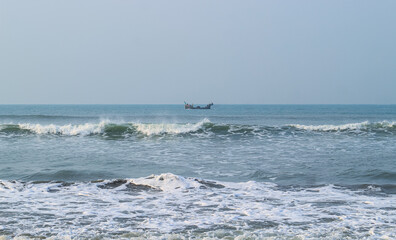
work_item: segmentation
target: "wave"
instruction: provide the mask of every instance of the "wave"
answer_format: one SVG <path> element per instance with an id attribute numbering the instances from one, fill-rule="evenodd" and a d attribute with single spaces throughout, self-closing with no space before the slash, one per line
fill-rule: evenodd
<path id="1" fill-rule="evenodd" d="M 337 125 L 309 125 L 291 124 L 288 126 L 298 129 L 302 130 L 315 131 L 331 132 L 344 131 L 352 131 L 356 130 L 367 131 L 395 131 L 396 129 L 396 122 L 390 122 L 386 121 L 371 123 L 367 121 L 363 122 L 357 123 L 352 123 Z"/>
<path id="2" fill-rule="evenodd" d="M 215 124 L 206 118 L 196 123 L 117 123 L 109 121 L 102 121 L 98 123 L 89 123 L 73 125 L 72 124 L 60 125 L 51 124 L 47 125 L 26 123 L 18 124 L 4 124 L 0 125 L 0 133 L 15 134 L 27 134 L 52 135 L 77 136 L 104 135 L 102 136 L 127 136 L 132 134 L 144 136 L 173 135 L 181 135 L 191 133 L 212 133 L 217 134 L 240 133 L 246 133 L 253 132 L 256 127 L 232 125 L 220 124 Z"/>
<path id="3" fill-rule="evenodd" d="M 108 120 L 97 123 L 72 124 L 62 125 L 49 124 L 47 125 L 27 123 L 13 124 L 0 124 L 0 134 L 28 134 L 51 135 L 78 136 L 82 136 L 99 135 L 109 137 L 123 137 L 132 135 L 145 136 L 173 135 L 194 134 L 205 134 L 206 136 L 221 135 L 251 135 L 262 136 L 268 134 L 283 134 L 287 133 L 292 134 L 308 132 L 334 132 L 357 133 L 379 133 L 392 134 L 396 133 L 396 122 L 390 122 L 386 121 L 370 123 L 371 122 L 352 123 L 337 125 L 310 125 L 292 124 L 281 126 L 267 126 L 213 123 L 206 118 L 196 123 L 134 123 L 112 122 Z"/>
<path id="4" fill-rule="evenodd" d="M 79 135 L 83 136 L 94 135 L 123 135 L 133 133 L 137 133 L 149 136 L 154 135 L 170 134 L 173 135 L 195 132 L 203 128 L 206 124 L 210 124 L 209 119 L 204 119 L 201 121 L 194 124 L 189 123 L 185 124 L 172 124 L 162 123 L 158 124 L 144 123 L 115 123 L 108 121 L 102 121 L 98 123 L 89 123 L 74 125 L 70 124 L 64 125 L 59 125 L 51 124 L 47 125 L 26 123 L 18 124 L 4 124 L 0 125 L 0 133 L 13 133 L 17 134 L 30 133 L 43 135 L 44 134 L 56 135 L 75 136 Z"/>
<path id="5" fill-rule="evenodd" d="M 80 125 L 71 125 L 71 124 L 60 126 L 52 124 L 48 125 L 32 124 L 18 124 L 18 127 L 22 130 L 27 130 L 34 133 L 39 134 L 52 134 L 71 135 L 69 136 L 78 135 L 86 135 L 97 134 L 102 133 L 107 124 L 106 122 L 101 122 L 98 124 L 88 123 Z"/>
<path id="6" fill-rule="evenodd" d="M 250 181 L 246 182 L 224 182 L 177 175 L 169 173 L 139 178 L 111 179 L 86 182 L 28 182 L 0 180 L 0 196 L 3 200 L 1 213 L 3 226 L 0 226 L 0 232 L 11 237 L 17 237 L 22 234 L 37 238 L 43 236 L 55 238 L 65 236 L 90 239 L 99 236 L 103 239 L 128 238 L 135 236 L 154 238 L 143 234 L 151 234 L 158 237 L 164 234 L 178 234 L 183 239 L 202 239 L 206 237 L 213 239 L 243 238 L 243 234 L 252 233 L 251 238 L 267 238 L 291 239 L 297 236 L 307 239 L 341 239 L 346 236 L 351 239 L 364 239 L 368 236 L 395 236 L 393 220 L 395 212 L 396 195 L 392 194 L 381 195 L 368 193 L 381 191 L 381 186 L 359 186 L 354 189 L 330 185 L 302 188 L 284 189 L 275 184 Z M 376 226 L 372 230 L 361 226 Z"/>
<path id="7" fill-rule="evenodd" d="M 205 119 L 195 124 L 186 123 L 188 124 L 145 124 L 139 123 L 133 124 L 137 131 L 146 135 L 157 135 L 166 133 L 167 134 L 180 134 L 192 132 L 195 132 L 201 129 L 206 124 L 210 123 L 209 119 Z"/>

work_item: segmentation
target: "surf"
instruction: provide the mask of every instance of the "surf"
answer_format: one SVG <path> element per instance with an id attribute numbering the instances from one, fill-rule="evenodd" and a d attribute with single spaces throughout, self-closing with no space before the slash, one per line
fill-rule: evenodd
<path id="1" fill-rule="evenodd" d="M 396 133 L 396 122 L 392 121 L 350 123 L 337 125 L 331 124 L 316 125 L 288 124 L 281 126 L 272 126 L 250 125 L 214 123 L 205 118 L 200 121 L 193 123 L 154 123 L 128 122 L 104 120 L 96 123 L 70 124 L 61 125 L 53 124 L 23 123 L 13 124 L 14 123 L 4 124 L 0 124 L 0 134 L 11 135 L 24 135 L 28 134 L 45 135 L 70 136 L 93 136 L 116 137 L 141 136 L 147 136 L 147 137 L 168 135 L 172 136 L 201 134 L 201 136 L 264 136 L 266 135 L 301 134 L 313 132 L 324 133 L 336 133 L 359 134 L 369 133 L 388 134 L 392 134 Z"/>
<path id="2" fill-rule="evenodd" d="M 246 236 L 288 238 L 300 236 L 306 239 L 331 238 L 344 236 L 346 228 L 351 239 L 367 238 L 371 232 L 379 236 L 396 237 L 392 223 L 396 204 L 396 195 L 383 193 L 380 186 L 364 185 L 349 188 L 332 185 L 292 188 L 283 188 L 273 183 L 249 181 L 245 182 L 229 182 L 182 176 L 171 173 L 161 173 L 138 178 L 108 179 L 83 182 L 67 182 L 55 181 L 29 182 L 0 180 L 0 195 L 4 203 L 15 208 L 11 211 L 1 213 L 3 224 L 0 229 L 5 238 L 24 236 L 35 238 L 49 237 L 90 238 L 99 237 L 107 239 L 122 238 L 130 235 L 154 238 L 176 233 L 181 238 L 201 238 L 222 239 L 225 235 L 233 238 Z M 16 216 L 23 219 L 23 225 L 14 220 Z"/>
<path id="3" fill-rule="evenodd" d="M 355 131 L 390 131 L 395 131 L 396 129 L 396 122 L 392 121 L 393 122 L 387 121 L 375 122 L 371 123 L 368 121 L 363 121 L 365 122 L 355 123 L 351 123 L 336 125 L 329 124 L 327 125 L 311 125 L 293 124 L 289 124 L 289 126 L 297 129 L 310 131 L 327 132 L 332 132 Z"/>

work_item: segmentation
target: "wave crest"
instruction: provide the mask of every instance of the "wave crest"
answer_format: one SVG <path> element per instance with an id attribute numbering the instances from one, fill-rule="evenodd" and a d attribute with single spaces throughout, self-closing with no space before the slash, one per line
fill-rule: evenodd
<path id="1" fill-rule="evenodd" d="M 19 128 L 23 130 L 28 130 L 34 133 L 39 134 L 54 134 L 74 136 L 77 135 L 89 135 L 102 133 L 105 127 L 108 122 L 104 121 L 103 121 L 98 124 L 88 123 L 87 123 L 80 125 L 71 125 L 71 124 L 60 126 L 52 124 L 48 125 L 34 124 L 18 124 Z"/>
<path id="2" fill-rule="evenodd" d="M 366 121 L 365 122 L 357 123 L 352 123 L 337 125 L 309 125 L 291 124 L 288 126 L 298 129 L 302 130 L 315 131 L 331 132 L 340 131 L 361 130 L 367 131 L 374 130 L 372 131 L 380 130 L 385 131 L 396 130 L 396 122 L 391 122 L 385 121 L 373 123 Z"/>
<path id="3" fill-rule="evenodd" d="M 192 132 L 195 132 L 201 129 L 206 123 L 210 123 L 210 121 L 206 118 L 201 121 L 197 123 L 193 124 L 188 123 L 186 124 L 143 124 L 141 123 L 133 124 L 137 131 L 146 135 L 151 136 L 149 135 L 170 134 L 180 134 Z"/>
<path id="4" fill-rule="evenodd" d="M 336 132 L 355 133 L 359 134 L 364 133 L 393 134 L 396 133 L 396 122 L 392 122 L 384 121 L 371 123 L 367 121 L 358 123 L 352 123 L 337 125 L 313 125 L 291 124 L 278 127 L 274 126 L 245 125 L 235 124 L 224 124 L 212 123 L 206 118 L 196 123 L 125 123 L 119 122 L 117 123 L 106 120 L 98 123 L 93 123 L 58 125 L 52 124 L 47 125 L 26 123 L 16 124 L 0 124 L 0 134 L 14 134 L 18 135 L 23 134 L 55 135 L 72 136 L 84 136 L 99 135 L 107 137 L 125 137 L 133 135 L 138 136 L 182 135 L 185 134 L 204 134 L 207 136 L 218 136 L 231 135 L 240 136 L 244 135 L 251 136 L 260 136 L 267 135 L 303 133 L 307 131 L 320 132 Z"/>
<path id="5" fill-rule="evenodd" d="M 95 135 L 118 136 L 134 133 L 148 136 L 168 134 L 173 135 L 196 132 L 205 127 L 205 125 L 210 124 L 209 120 L 205 118 L 201 121 L 197 123 L 175 124 L 177 123 L 161 123 L 157 124 L 151 123 L 113 123 L 109 121 L 102 121 L 99 123 L 89 123 L 74 125 L 70 124 L 64 125 L 59 125 L 51 124 L 47 125 L 26 123 L 18 124 L 6 124 L 0 125 L 0 132 L 5 133 L 23 134 L 28 133 L 32 133 L 42 135 L 47 135 L 84 136 Z"/>

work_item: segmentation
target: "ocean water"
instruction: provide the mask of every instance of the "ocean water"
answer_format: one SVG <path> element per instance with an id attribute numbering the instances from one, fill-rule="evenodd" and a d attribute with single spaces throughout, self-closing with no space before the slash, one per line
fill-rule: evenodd
<path id="1" fill-rule="evenodd" d="M 184 110 L 183 105 L 0 105 L 0 239 L 242 239 L 396 239 L 396 105 L 214 105 L 212 110 Z"/>

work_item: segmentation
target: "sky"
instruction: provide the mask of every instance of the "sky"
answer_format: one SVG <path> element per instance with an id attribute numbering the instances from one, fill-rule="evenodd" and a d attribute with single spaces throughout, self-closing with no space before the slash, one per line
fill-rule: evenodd
<path id="1" fill-rule="evenodd" d="M 202 0 L 198 1 L 182 0 L 157 1 L 141 0 L 34 0 L 0 0 L 0 104 L 181 104 L 185 101 L 196 103 L 239 104 L 396 104 L 396 0 L 369 1 L 365 0 L 298 0 L 271 1 L 261 0 Z"/>

